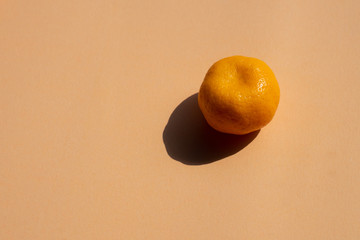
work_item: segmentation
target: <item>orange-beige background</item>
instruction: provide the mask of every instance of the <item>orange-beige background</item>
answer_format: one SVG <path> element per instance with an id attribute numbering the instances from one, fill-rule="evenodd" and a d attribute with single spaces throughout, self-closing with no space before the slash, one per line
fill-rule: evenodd
<path id="1" fill-rule="evenodd" d="M 0 240 L 48 239 L 61 240 L 94 239 L 287 239 L 360 239 L 360 107 L 360 45 L 359 2 L 354 0 L 336 1 L 219 1 L 161 1 L 121 0 L 33 1 L 1 0 L 0 5 Z M 252 56 L 263 60 L 273 69 L 281 88 L 280 104 L 274 119 L 246 146 L 235 152 L 226 152 L 224 157 L 211 163 L 192 165 L 168 154 L 164 132 L 170 117 L 181 103 L 197 92 L 208 68 L 218 59 L 233 55 Z M 181 121 L 189 121 L 184 125 L 196 131 L 190 115 L 175 119 L 181 128 Z M 190 153 L 204 146 L 195 142 Z M 171 141 L 174 149 L 181 146 L 177 146 L 176 138 Z"/>

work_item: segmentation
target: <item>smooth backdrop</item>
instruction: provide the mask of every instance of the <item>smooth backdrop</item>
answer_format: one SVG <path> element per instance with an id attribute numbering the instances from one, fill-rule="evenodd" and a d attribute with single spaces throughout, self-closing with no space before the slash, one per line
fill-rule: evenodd
<path id="1" fill-rule="evenodd" d="M 70 0 L 0 0 L 0 239 L 8 240 L 149 239 L 208 239 L 301 240 L 305 239 L 344 240 L 360 240 L 360 107 L 360 27 L 359 0 L 334 1 L 317 0 L 293 1 L 234 1 L 212 0 L 208 1 Z M 233 55 L 243 55 L 262 59 L 273 69 L 281 88 L 280 106 L 272 122 L 255 135 L 242 139 L 219 135 L 206 128 L 196 107 L 196 94 L 207 70 L 216 60 Z"/>

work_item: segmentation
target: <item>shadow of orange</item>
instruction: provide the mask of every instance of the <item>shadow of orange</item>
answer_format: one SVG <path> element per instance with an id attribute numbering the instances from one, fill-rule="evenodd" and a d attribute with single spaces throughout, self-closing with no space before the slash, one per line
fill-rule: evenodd
<path id="1" fill-rule="evenodd" d="M 260 131 L 260 130 L 244 135 L 235 135 L 218 132 L 208 125 L 199 108 L 197 98 L 198 94 L 193 94 L 176 107 L 176 108 L 171 115 L 167 124 L 163 132 L 163 139 L 167 152 L 171 158 L 188 165 L 198 165 L 207 164 L 219 160 L 236 153 L 245 147 L 254 140 Z"/>

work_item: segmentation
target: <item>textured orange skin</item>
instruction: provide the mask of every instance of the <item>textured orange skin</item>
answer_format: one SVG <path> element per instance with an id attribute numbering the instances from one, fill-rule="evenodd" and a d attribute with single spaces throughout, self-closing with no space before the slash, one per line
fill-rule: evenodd
<path id="1" fill-rule="evenodd" d="M 279 86 L 274 74 L 268 65 L 259 59 L 241 56 L 234 56 L 222 59 L 212 65 L 208 71 L 200 88 L 198 99 L 199 106 L 207 122 L 215 129 L 221 132 L 240 135 L 246 134 L 260 129 L 269 123 L 272 119 L 278 107 L 280 96 L 280 91 Z"/>

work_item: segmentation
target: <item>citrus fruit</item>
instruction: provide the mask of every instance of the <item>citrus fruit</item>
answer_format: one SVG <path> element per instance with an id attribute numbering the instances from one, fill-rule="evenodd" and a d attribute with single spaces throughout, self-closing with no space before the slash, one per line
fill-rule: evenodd
<path id="1" fill-rule="evenodd" d="M 259 59 L 241 56 L 234 56 L 222 59 L 213 64 L 208 71 L 199 90 L 198 101 L 199 106 L 208 124 L 215 129 L 221 132 L 240 135 L 246 134 L 260 129 L 269 123 L 272 119 L 278 107 L 280 96 L 280 91 L 279 86 L 274 74 L 268 65 Z"/>

